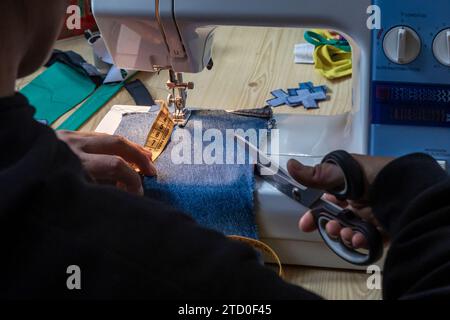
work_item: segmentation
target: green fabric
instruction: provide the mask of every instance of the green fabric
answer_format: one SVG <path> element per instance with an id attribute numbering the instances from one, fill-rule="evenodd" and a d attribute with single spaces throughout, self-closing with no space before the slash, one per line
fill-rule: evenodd
<path id="1" fill-rule="evenodd" d="M 96 86 L 88 77 L 68 66 L 62 63 L 56 62 L 50 67 L 26 86 L 20 92 L 27 97 L 31 104 L 35 107 L 36 111 L 35 118 L 38 120 L 45 120 L 49 125 L 55 122 L 61 116 L 79 104 L 95 91 Z"/>
<path id="2" fill-rule="evenodd" d="M 87 120 L 107 103 L 111 99 L 115 96 L 120 89 L 124 86 L 124 82 L 114 84 L 105 84 L 99 87 L 80 108 L 76 111 L 61 125 L 56 130 L 78 130 Z"/>
<path id="3" fill-rule="evenodd" d="M 322 34 L 311 31 L 306 31 L 304 35 L 305 40 L 311 44 L 315 46 L 330 45 L 335 47 L 343 51 L 347 52 L 351 52 L 351 47 L 348 42 L 347 40 L 329 39 L 323 36 Z"/>

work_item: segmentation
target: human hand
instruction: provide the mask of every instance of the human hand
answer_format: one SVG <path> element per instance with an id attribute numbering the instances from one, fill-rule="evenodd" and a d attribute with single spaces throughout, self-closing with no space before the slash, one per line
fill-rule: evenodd
<path id="1" fill-rule="evenodd" d="M 365 186 L 364 194 L 360 199 L 352 200 L 338 200 L 334 196 L 327 194 L 323 197 L 327 200 L 343 208 L 351 210 L 362 219 L 371 223 L 384 233 L 379 223 L 376 219 L 368 202 L 368 191 L 378 174 L 387 164 L 393 160 L 392 158 L 373 157 L 358 155 L 352 155 L 361 166 L 364 172 Z M 308 187 L 323 190 L 342 190 L 345 186 L 345 178 L 341 169 L 336 165 L 329 163 L 324 163 L 313 167 L 305 166 L 295 160 L 290 160 L 288 164 L 288 171 L 295 180 Z M 349 228 L 342 228 L 338 221 L 330 221 L 326 226 L 326 230 L 330 237 L 335 238 L 340 237 L 345 244 L 356 249 L 367 248 L 367 242 L 365 238 L 361 233 L 355 232 Z M 311 212 L 307 212 L 299 222 L 299 228 L 305 232 L 312 232 L 316 230 L 315 222 Z"/>
<path id="2" fill-rule="evenodd" d="M 84 168 L 87 172 L 97 183 L 108 184 L 114 184 L 119 188 L 128 192 L 140 195 L 144 194 L 141 177 L 132 166 L 138 168 L 142 174 L 149 176 L 155 176 L 157 172 L 155 167 L 152 162 L 152 156 L 151 152 L 136 144 L 122 137 L 104 134 L 75 132 L 71 131 L 58 131 L 56 133 L 59 139 L 66 143 L 70 148 L 80 159 Z"/>

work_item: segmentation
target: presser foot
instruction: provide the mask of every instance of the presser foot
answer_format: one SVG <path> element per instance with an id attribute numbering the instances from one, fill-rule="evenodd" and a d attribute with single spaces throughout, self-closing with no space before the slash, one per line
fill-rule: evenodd
<path id="1" fill-rule="evenodd" d="M 168 97 L 168 104 L 174 106 L 173 120 L 176 125 L 180 127 L 185 127 L 191 115 L 191 111 L 186 108 L 187 90 L 191 90 L 195 87 L 193 82 L 184 82 L 182 73 L 177 73 L 170 69 L 169 70 L 169 74 L 170 78 L 167 84 L 168 89 L 172 90 L 172 92 Z"/>
<path id="2" fill-rule="evenodd" d="M 175 125 L 179 126 L 180 127 L 185 127 L 191 116 L 191 110 L 185 107 L 185 100 L 179 97 L 175 98 L 173 94 L 169 94 L 167 101 L 169 106 L 172 113 L 172 119 Z"/>
<path id="3" fill-rule="evenodd" d="M 185 110 L 176 110 L 173 115 L 173 120 L 176 125 L 180 127 L 185 127 L 188 122 L 190 118 L 192 113 L 191 110 L 187 109 L 183 109 Z"/>

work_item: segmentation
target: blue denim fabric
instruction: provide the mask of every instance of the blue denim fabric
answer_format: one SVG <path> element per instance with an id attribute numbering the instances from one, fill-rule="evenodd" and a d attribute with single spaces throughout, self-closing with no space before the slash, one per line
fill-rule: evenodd
<path id="1" fill-rule="evenodd" d="M 122 120 L 118 128 L 116 129 L 115 134 L 121 136 L 125 137 L 131 141 L 142 146 L 144 146 L 149 132 L 155 119 L 156 119 L 157 113 L 153 112 L 147 113 L 128 113 L 123 115 Z"/>
<path id="2" fill-rule="evenodd" d="M 239 235 L 248 237 L 257 238 L 257 229 L 254 216 L 254 168 L 246 160 L 246 164 L 215 164 L 211 165 L 201 164 L 187 164 L 177 165 L 172 162 L 171 155 L 175 142 L 171 141 L 164 152 L 157 160 L 158 178 L 145 178 L 144 183 L 146 195 L 169 204 L 193 217 L 196 221 L 206 227 L 214 229 L 228 235 Z M 227 113 L 223 111 L 201 111 L 194 111 L 186 128 L 176 128 L 176 130 L 188 130 L 193 137 L 193 125 L 195 121 L 202 121 L 203 132 L 209 129 L 217 129 L 223 132 L 225 154 L 232 150 L 226 150 L 225 141 L 225 129 L 267 129 L 267 119 L 249 117 Z M 143 146 L 148 133 L 155 118 L 155 113 L 126 114 L 116 132 L 117 133 Z M 191 147 L 193 160 L 195 150 Z M 205 146 L 211 143 L 205 142 Z"/>

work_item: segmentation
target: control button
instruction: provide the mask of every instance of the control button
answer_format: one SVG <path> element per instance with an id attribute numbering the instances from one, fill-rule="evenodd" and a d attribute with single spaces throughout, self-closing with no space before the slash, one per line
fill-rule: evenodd
<path id="1" fill-rule="evenodd" d="M 384 37 L 383 45 L 384 51 L 389 60 L 395 63 L 400 64 L 407 64 L 412 62 L 419 56 L 421 49 L 421 40 L 419 36 L 413 29 L 403 26 L 392 28 Z"/>
<path id="2" fill-rule="evenodd" d="M 439 62 L 444 65 L 450 67 L 450 29 L 446 29 L 446 30 L 441 31 L 436 37 L 433 43 L 433 49 L 434 55 Z"/>

